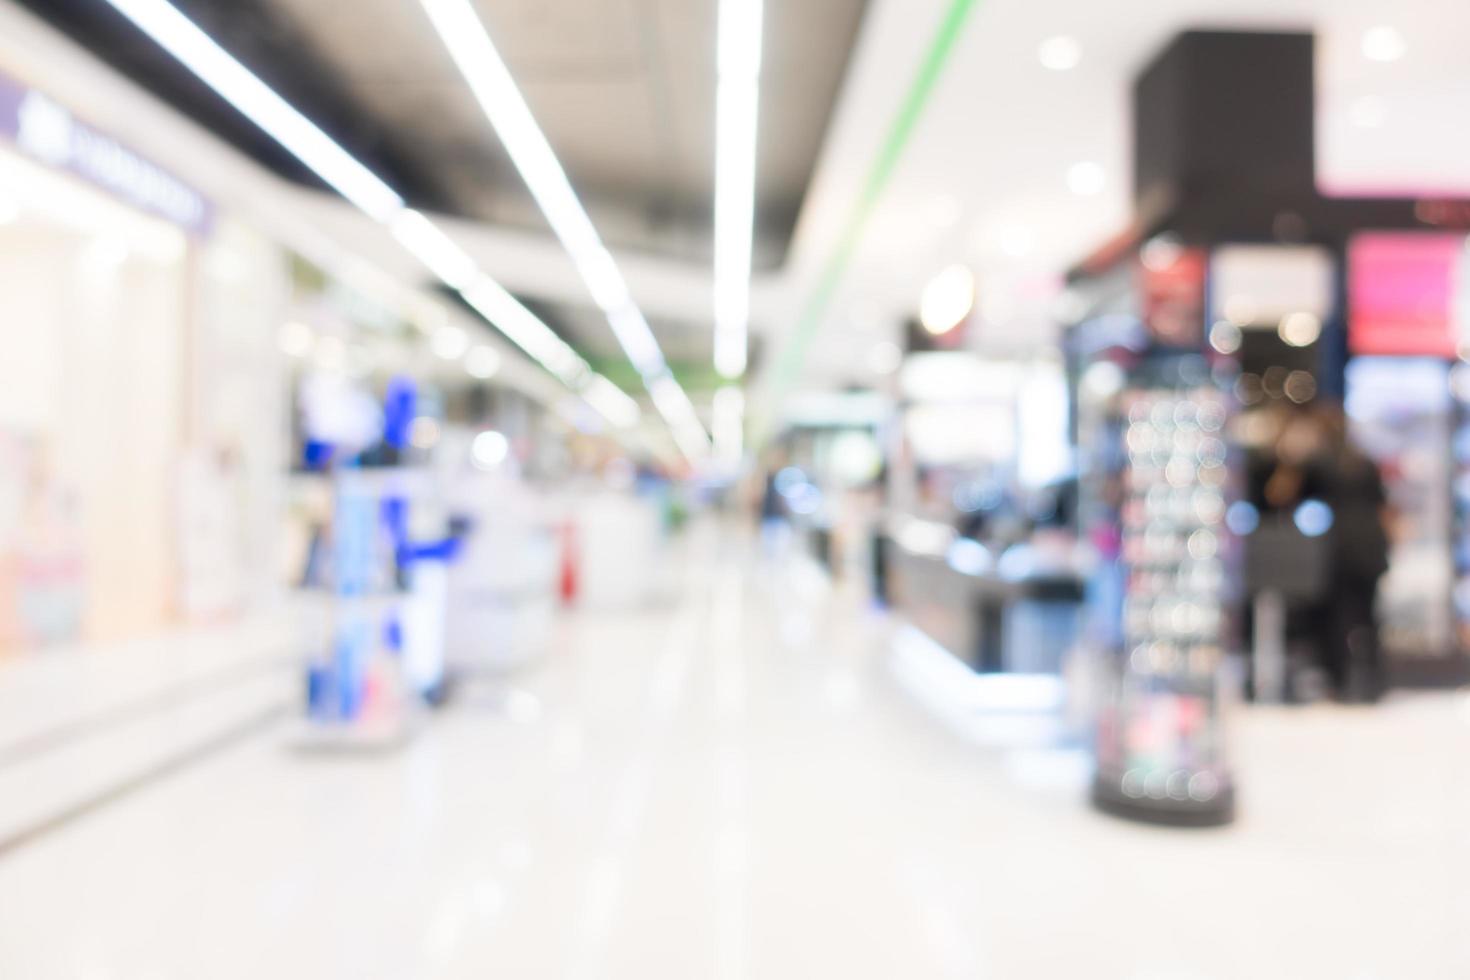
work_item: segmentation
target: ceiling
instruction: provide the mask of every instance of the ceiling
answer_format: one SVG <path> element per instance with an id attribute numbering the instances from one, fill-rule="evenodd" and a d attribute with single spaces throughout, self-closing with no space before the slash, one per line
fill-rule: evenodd
<path id="1" fill-rule="evenodd" d="M 610 245 L 708 264 L 714 168 L 715 0 L 481 0 L 480 14 L 604 238 Z M 270 0 L 294 23 L 355 101 L 403 143 L 405 154 L 441 180 L 461 214 L 498 225 L 541 227 L 540 215 L 418 4 L 412 0 Z M 762 105 L 764 139 L 759 146 L 757 268 L 779 268 L 806 190 L 864 5 L 860 0 L 807 0 L 768 4 L 766 71 L 768 90 L 783 94 Z"/>
<path id="2" fill-rule="evenodd" d="M 1130 85 L 1135 74 L 1176 33 L 1187 28 L 1310 29 L 1318 34 L 1318 180 L 1333 193 L 1438 191 L 1470 195 L 1470 128 L 1450 121 L 1470 118 L 1470 66 L 1462 40 L 1470 34 L 1470 5 L 1431 0 L 1404 0 L 1391 6 L 1372 0 L 1115 0 L 1109 3 L 978 0 L 850 261 L 798 377 L 797 387 L 828 388 L 875 381 L 866 358 L 875 343 L 898 337 L 898 324 L 915 310 L 924 283 L 951 262 L 969 264 L 978 276 L 982 336 L 996 346 L 1043 346 L 1052 332 L 1050 312 L 1065 269 L 1124 227 L 1131 216 Z M 853 61 L 781 288 L 780 317 L 767 317 L 773 348 L 821 283 L 824 263 L 837 251 L 854 202 L 950 0 L 875 0 Z M 1359 49 L 1364 31 L 1385 23 L 1403 33 L 1407 55 L 1389 64 L 1367 60 Z M 1049 71 L 1038 60 L 1039 43 L 1061 33 L 1079 40 L 1083 58 L 1071 72 Z M 1098 192 L 1081 196 L 1068 188 L 1068 168 L 1082 161 L 1098 164 L 1104 180 Z"/>
<path id="3" fill-rule="evenodd" d="M 476 0 L 479 12 L 603 239 L 625 265 L 644 259 L 706 277 L 712 260 L 716 0 Z M 417 0 L 173 0 L 199 25 L 394 187 L 414 206 L 462 219 L 469 226 L 555 239 Z M 868 0 L 767 2 L 753 264 L 758 275 L 782 269 Z M 19 0 L 144 86 L 276 172 L 318 188 L 317 179 L 100 0 Z M 592 359 L 617 359 L 619 349 L 581 284 L 562 276 L 556 289 L 524 296 L 552 326 Z M 646 313 L 674 368 L 703 369 L 711 357 L 710 290 L 705 287 L 697 304 Z"/>
<path id="4" fill-rule="evenodd" d="M 797 388 L 829 388 L 876 381 L 866 355 L 912 313 L 924 283 L 948 263 L 970 264 L 980 281 L 981 335 L 995 345 L 1044 346 L 1062 271 L 1129 222 L 1131 181 L 1129 88 L 1134 75 L 1175 32 L 1200 27 L 1315 30 L 1319 36 L 1318 182 L 1337 193 L 1423 189 L 1470 193 L 1470 128 L 1452 123 L 1470 117 L 1470 62 L 1463 57 L 1470 7 L 1438 0 L 1230 0 L 1119 0 L 1109 3 L 978 0 L 847 262 L 797 377 Z M 712 171 L 713 0 L 481 0 L 480 10 L 661 340 L 675 359 L 708 360 L 708 218 Z M 272 65 L 275 85 L 419 203 L 464 217 L 450 226 L 473 255 L 594 356 L 614 350 L 574 271 L 529 206 L 524 192 L 412 0 L 188 0 L 188 7 L 251 64 Z M 759 182 L 761 264 L 753 284 L 753 329 L 771 364 L 821 284 L 869 174 L 950 0 L 768 0 Z M 275 149 L 175 70 L 94 0 L 22 0 L 235 142 L 268 162 Z M 1359 49 L 1364 30 L 1385 22 L 1404 34 L 1408 53 L 1390 64 L 1366 60 Z M 1071 72 L 1048 71 L 1036 57 L 1039 43 L 1059 33 L 1077 38 L 1083 57 Z M 1068 189 L 1068 169 L 1080 162 L 1095 163 L 1103 179 L 1094 194 Z M 391 241 L 379 250 L 386 268 L 395 268 Z M 312 57 L 281 60 L 281 48 Z"/>
<path id="5" fill-rule="evenodd" d="M 477 0 L 479 12 L 604 239 L 612 247 L 706 266 L 710 261 L 714 158 L 715 0 Z M 419 206 L 505 227 L 550 231 L 417 0 L 174 0 L 209 33 Z M 763 103 L 758 165 L 756 268 L 770 270 L 782 265 L 867 0 L 804 0 L 767 4 L 764 74 L 771 97 Z M 298 165 L 162 55 L 99 0 L 22 0 L 133 76 L 281 172 L 310 182 Z"/>

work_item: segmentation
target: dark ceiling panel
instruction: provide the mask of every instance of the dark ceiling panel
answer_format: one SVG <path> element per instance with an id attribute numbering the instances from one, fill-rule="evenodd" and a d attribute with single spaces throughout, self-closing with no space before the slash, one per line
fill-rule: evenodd
<path id="1" fill-rule="evenodd" d="M 714 182 L 714 56 L 717 0 L 477 0 L 477 7 L 608 246 L 706 266 L 711 262 Z M 550 230 L 416 0 L 173 0 L 198 25 L 415 205 L 505 227 Z M 768 1 L 758 166 L 755 268 L 768 271 L 783 264 L 861 23 L 867 0 Z M 314 187 L 317 178 L 101 0 L 19 0 L 125 74 L 272 170 Z"/>
<path id="2" fill-rule="evenodd" d="M 177 6 L 221 45 L 416 206 L 451 211 L 454 205 L 433 174 L 407 159 L 388 134 L 357 103 L 312 48 L 310 41 L 277 13 L 269 0 L 175 0 Z M 104 61 L 266 167 L 294 181 L 321 188 L 321 182 L 275 142 L 102 0 L 19 0 L 24 6 L 98 55 Z"/>

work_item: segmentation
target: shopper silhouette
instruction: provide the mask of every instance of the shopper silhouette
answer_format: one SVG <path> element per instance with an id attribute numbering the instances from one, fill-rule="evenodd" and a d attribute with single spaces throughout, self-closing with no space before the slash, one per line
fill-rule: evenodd
<path id="1" fill-rule="evenodd" d="M 1328 561 L 1327 588 L 1311 617 L 1319 661 L 1340 700 L 1376 701 L 1386 686 L 1375 606 L 1378 583 L 1388 567 L 1388 505 L 1383 481 L 1375 463 L 1349 440 L 1343 411 L 1335 406 L 1321 405 L 1290 410 L 1283 420 L 1262 494 L 1267 509 L 1300 515 L 1298 526 L 1313 520 L 1325 523 Z"/>

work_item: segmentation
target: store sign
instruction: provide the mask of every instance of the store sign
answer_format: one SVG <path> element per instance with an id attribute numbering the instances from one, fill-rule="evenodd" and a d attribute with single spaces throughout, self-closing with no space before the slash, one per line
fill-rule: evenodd
<path id="1" fill-rule="evenodd" d="M 1355 354 L 1416 355 L 1454 357 L 1462 342 L 1457 313 L 1462 301 L 1458 294 L 1467 287 L 1463 272 L 1467 240 L 1464 235 L 1410 233 L 1373 233 L 1356 236 L 1348 250 L 1349 348 Z"/>
<path id="2" fill-rule="evenodd" d="M 1334 308 L 1335 268 L 1331 254 L 1322 247 L 1245 244 L 1223 246 L 1215 250 L 1211 265 L 1211 321 L 1226 319 L 1243 328 L 1277 328 L 1282 319 L 1296 313 L 1308 313 L 1322 321 L 1328 320 Z"/>
<path id="3" fill-rule="evenodd" d="M 212 222 L 212 209 L 201 194 L 155 164 L 134 153 L 110 137 L 76 120 L 65 107 L 36 90 L 30 89 L 5 76 L 0 76 L 0 135 L 11 139 L 23 153 L 51 166 L 75 174 L 140 209 L 166 219 L 195 234 L 206 234 Z"/>
<path id="4" fill-rule="evenodd" d="M 1207 263 L 1206 253 L 1201 249 L 1168 246 L 1151 250 L 1146 246 L 1139 267 L 1139 291 L 1142 307 L 1142 317 L 1149 333 L 1158 344 L 1175 347 L 1198 347 L 1203 341 L 1205 284 Z"/>

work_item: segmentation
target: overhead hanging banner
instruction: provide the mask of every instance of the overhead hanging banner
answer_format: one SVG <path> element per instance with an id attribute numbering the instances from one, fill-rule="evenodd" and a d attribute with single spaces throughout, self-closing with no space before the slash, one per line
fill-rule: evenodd
<path id="1" fill-rule="evenodd" d="M 68 109 L 41 92 L 0 73 L 0 138 L 10 139 L 24 155 L 81 178 L 141 210 L 170 221 L 193 235 L 207 235 L 213 220 L 212 206 L 199 192 L 158 165 L 137 154 L 104 133 L 76 119 Z"/>

